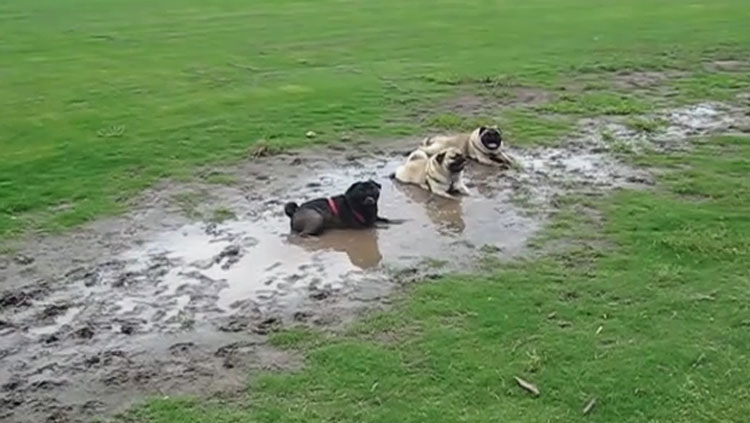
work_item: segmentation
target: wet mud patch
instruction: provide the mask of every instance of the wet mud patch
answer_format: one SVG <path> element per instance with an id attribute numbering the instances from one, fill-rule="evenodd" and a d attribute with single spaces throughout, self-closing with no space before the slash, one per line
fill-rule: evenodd
<path id="1" fill-rule="evenodd" d="M 652 180 L 646 171 L 633 169 L 613 157 L 601 129 L 619 123 L 606 120 L 581 121 L 581 134 L 554 148 L 510 148 L 521 168 L 503 171 L 472 165 L 465 178 L 474 195 L 455 202 L 434 197 L 418 188 L 394 184 L 388 177 L 420 140 L 412 139 L 375 144 L 336 145 L 260 158 L 223 172 L 239 183 L 233 185 L 163 184 L 145 194 L 140 205 L 126 216 L 98 221 L 70 234 L 25 240 L 13 249 L 28 260 L 5 260 L 0 279 L 0 418 L 10 421 L 86 421 L 93 416 L 111 413 L 149 394 L 207 394 L 245 389 L 247 373 L 255 369 L 299 367 L 299 358 L 268 346 L 266 335 L 294 323 L 335 329 L 366 310 L 387 304 L 390 293 L 404 282 L 475 265 L 479 258 L 492 257 L 500 263 L 524 253 L 528 241 L 541 228 L 560 194 L 581 192 L 600 195 L 619 187 L 641 187 Z M 290 235 L 288 219 L 283 213 L 283 203 L 340 194 L 354 181 L 371 177 L 382 183 L 381 215 L 405 219 L 406 223 L 382 229 L 330 232 L 318 238 L 302 239 Z M 727 130 L 736 116 L 723 109 L 712 113 L 690 109 L 665 112 L 667 138 Z M 173 196 L 187 192 L 206 192 L 187 214 Z M 235 218 L 196 221 L 189 216 L 209 216 L 219 207 Z"/>
<path id="2" fill-rule="evenodd" d="M 692 139 L 715 134 L 750 133 L 750 108 L 746 106 L 739 106 L 716 102 L 705 102 L 677 108 L 661 110 L 651 115 L 636 118 L 630 117 L 625 118 L 613 116 L 608 117 L 584 119 L 579 122 L 579 131 L 589 139 L 589 143 L 603 146 L 608 149 L 624 148 L 629 152 L 638 153 L 647 150 L 666 152 L 684 150 L 690 148 Z M 652 122 L 644 126 L 636 122 Z"/>

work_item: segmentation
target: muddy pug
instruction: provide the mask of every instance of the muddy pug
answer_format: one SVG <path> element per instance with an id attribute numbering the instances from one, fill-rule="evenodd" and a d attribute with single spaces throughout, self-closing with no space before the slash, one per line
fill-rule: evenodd
<path id="1" fill-rule="evenodd" d="M 344 194 L 332 197 L 315 199 L 299 205 L 294 202 L 287 203 L 284 208 L 285 214 L 290 217 L 291 230 L 304 236 L 318 235 L 328 229 L 355 229 L 373 227 L 378 223 L 401 223 L 401 221 L 378 216 L 378 202 L 381 188 L 380 184 L 372 180 L 353 183 Z"/>
<path id="2" fill-rule="evenodd" d="M 503 150 L 504 146 L 502 132 L 496 127 L 481 127 L 468 134 L 467 133 L 451 136 L 435 136 L 424 139 L 419 149 L 431 156 L 448 147 L 455 147 L 462 151 L 467 157 L 476 161 L 482 164 L 508 168 L 516 165 L 514 160 L 507 155 Z"/>
<path id="3" fill-rule="evenodd" d="M 427 153 L 421 150 L 416 150 L 409 155 L 405 163 L 398 168 L 392 177 L 401 182 L 418 185 L 425 189 L 443 197 L 454 199 L 459 195 L 470 195 L 470 192 L 464 183 L 462 178 L 464 169 L 467 160 L 461 149 L 454 147 L 447 147 L 430 157 Z"/>

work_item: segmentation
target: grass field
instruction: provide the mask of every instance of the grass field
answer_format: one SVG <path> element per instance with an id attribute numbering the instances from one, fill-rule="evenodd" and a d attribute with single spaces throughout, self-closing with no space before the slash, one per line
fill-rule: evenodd
<path id="1" fill-rule="evenodd" d="M 741 57 L 750 41 L 746 23 L 750 15 L 745 0 L 714 1 L 634 0 L 604 3 L 594 0 L 470 1 L 281 1 L 111 0 L 5 0 L 0 6 L 0 116 L 0 237 L 35 229 L 62 229 L 126 207 L 128 198 L 161 177 L 191 177 L 193 166 L 243 157 L 252 145 L 262 139 L 279 146 L 303 146 L 307 130 L 318 132 L 317 141 L 334 141 L 346 134 L 362 136 L 414 133 L 423 122 L 408 113 L 428 107 L 433 99 L 452 95 L 481 80 L 554 87 L 570 75 L 634 68 L 692 68 L 704 55 Z M 705 80 L 692 87 L 699 94 L 728 81 Z M 561 104 L 562 111 L 586 111 L 590 109 Z M 522 123 L 530 124 L 528 115 L 520 115 Z"/>
<path id="2" fill-rule="evenodd" d="M 0 240 L 38 230 L 61 230 L 127 207 L 138 192 L 162 178 L 193 178 L 196 167 L 244 159 L 258 141 L 285 148 L 311 143 L 418 133 L 428 127 L 451 129 L 471 124 L 473 118 L 431 107 L 458 95 L 489 92 L 501 103 L 515 86 L 535 86 L 553 95 L 542 105 L 513 104 L 486 114 L 506 125 L 515 142 L 550 142 L 573 127 L 569 120 L 545 120 L 541 112 L 569 116 L 643 113 L 658 104 L 714 98 L 729 99 L 750 87 L 749 73 L 720 73 L 703 66 L 714 59 L 744 59 L 750 54 L 750 8 L 745 0 L 645 0 L 409 1 L 319 0 L 314 1 L 168 0 L 4 0 L 0 12 Z M 586 419 L 601 422 L 742 422 L 750 415 L 750 275 L 747 264 L 750 259 L 750 142 L 737 136 L 701 140 L 690 153 L 639 156 L 640 165 L 668 168 L 649 192 L 626 191 L 588 204 L 600 218 L 579 211 L 580 199 L 571 198 L 545 234 L 570 242 L 571 249 L 530 262 L 522 261 L 484 275 L 456 275 L 408 290 L 393 310 L 367 318 L 340 335 L 295 329 L 277 334 L 273 341 L 283 348 L 297 348 L 307 356 L 306 367 L 298 373 L 269 374 L 252 382 L 250 400 L 227 404 L 186 399 L 157 399 L 121 418 L 125 421 L 158 423 L 209 422 L 566 422 Z M 624 70 L 681 71 L 679 80 L 664 82 L 678 93 L 669 99 L 628 93 L 607 83 L 613 72 Z M 516 374 L 538 385 L 542 394 L 534 399 L 514 384 Z M 562 90 L 578 78 L 588 82 L 585 90 Z M 584 418 L 582 408 L 593 397 L 597 406 Z M 632 125 L 647 130 L 654 124 L 633 118 Z M 310 129 L 318 134 L 312 141 L 304 136 Z"/>

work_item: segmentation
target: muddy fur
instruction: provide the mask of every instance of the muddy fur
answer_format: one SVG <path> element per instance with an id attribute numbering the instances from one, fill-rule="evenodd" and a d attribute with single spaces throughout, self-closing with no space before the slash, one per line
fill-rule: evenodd
<path id="1" fill-rule="evenodd" d="M 463 182 L 463 172 L 467 159 L 460 149 L 453 147 L 444 149 L 431 157 L 422 150 L 417 150 L 411 153 L 404 164 L 400 166 L 392 176 L 400 182 L 414 184 L 443 197 L 454 199 L 459 195 L 470 195 L 470 192 Z"/>
<path id="2" fill-rule="evenodd" d="M 503 151 L 504 147 L 503 136 L 501 130 L 496 127 L 480 127 L 469 133 L 460 134 L 451 136 L 436 136 L 425 138 L 420 146 L 420 150 L 431 156 L 449 147 L 454 147 L 459 149 L 467 157 L 482 164 L 508 168 L 515 165 L 514 160 Z"/>
<path id="3" fill-rule="evenodd" d="M 353 183 L 344 194 L 329 198 L 318 198 L 299 205 L 294 202 L 287 203 L 284 207 L 285 214 L 290 217 L 290 224 L 292 232 L 304 235 L 318 235 L 329 229 L 355 229 L 373 227 L 377 223 L 397 223 L 388 219 L 378 216 L 378 207 L 377 203 L 380 195 L 381 185 L 372 180 Z M 335 204 L 336 212 L 331 208 L 330 200 Z"/>

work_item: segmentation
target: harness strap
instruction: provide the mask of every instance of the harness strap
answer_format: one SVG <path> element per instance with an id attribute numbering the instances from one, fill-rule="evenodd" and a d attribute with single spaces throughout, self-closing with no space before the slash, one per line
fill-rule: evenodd
<path id="1" fill-rule="evenodd" d="M 339 216 L 339 210 L 337 205 L 333 198 L 329 198 L 327 199 L 329 207 L 334 216 Z M 366 223 L 366 219 L 358 212 L 355 209 L 351 208 L 351 210 L 355 218 L 359 223 L 364 224 Z"/>
<path id="2" fill-rule="evenodd" d="M 327 198 L 329 207 L 334 215 L 334 216 L 338 216 L 339 215 L 339 211 L 337 206 L 333 198 Z"/>

